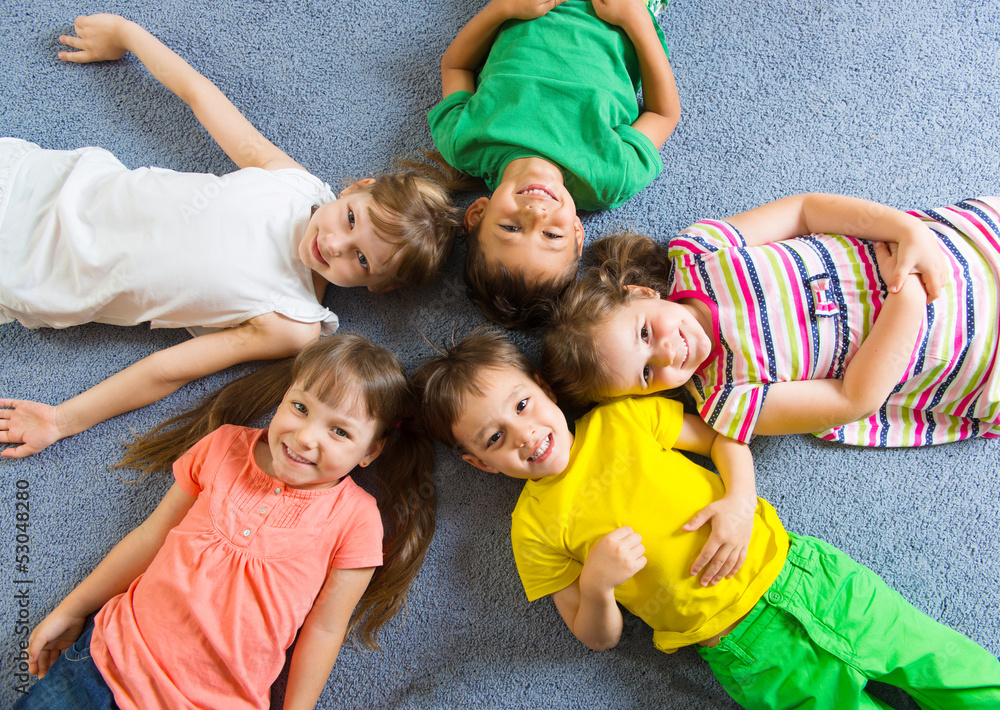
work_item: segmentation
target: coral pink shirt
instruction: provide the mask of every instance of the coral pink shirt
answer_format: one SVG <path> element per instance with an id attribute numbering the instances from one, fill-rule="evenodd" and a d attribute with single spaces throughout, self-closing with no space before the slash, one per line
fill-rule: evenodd
<path id="1" fill-rule="evenodd" d="M 287 489 L 256 466 L 252 453 L 255 444 L 267 431 L 225 425 L 202 440 L 174 464 L 174 475 L 182 490 L 198 498 L 181 523 L 171 530 L 154 560 L 123 594 L 111 599 L 97 614 L 90 652 L 121 709 L 268 708 L 270 687 L 283 667 L 286 651 L 311 608 L 331 568 L 346 569 L 379 566 L 382 562 L 382 524 L 375 500 L 348 477 L 329 490 L 307 491 Z"/>

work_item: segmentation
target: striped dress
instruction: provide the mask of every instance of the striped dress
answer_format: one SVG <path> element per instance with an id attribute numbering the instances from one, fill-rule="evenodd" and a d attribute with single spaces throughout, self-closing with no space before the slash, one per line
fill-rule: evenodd
<path id="1" fill-rule="evenodd" d="M 717 347 L 688 384 L 705 421 L 722 434 L 746 442 L 751 438 L 770 383 L 826 378 L 840 378 L 877 318 L 887 292 L 878 271 L 871 243 L 841 235 L 813 235 L 749 248 L 737 230 L 724 221 L 700 221 L 670 241 L 669 253 L 673 266 L 669 292 L 670 299 L 697 297 L 713 309 Z M 929 305 L 905 375 L 881 409 L 870 418 L 815 434 L 830 441 L 867 446 L 917 446 L 949 442 L 979 436 L 1000 437 L 1000 370 L 997 347 L 1000 324 L 1000 198 L 981 198 L 938 209 L 912 212 L 937 233 L 948 259 L 951 275 L 944 294 Z"/>

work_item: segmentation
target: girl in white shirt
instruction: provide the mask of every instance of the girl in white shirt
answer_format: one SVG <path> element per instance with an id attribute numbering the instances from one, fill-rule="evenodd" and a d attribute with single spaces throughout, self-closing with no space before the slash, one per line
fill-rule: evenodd
<path id="1" fill-rule="evenodd" d="M 0 455 L 22 458 L 108 418 L 161 399 L 188 382 L 241 362 L 291 356 L 320 335 L 337 329 L 337 317 L 320 304 L 327 284 L 384 291 L 429 280 L 447 255 L 459 222 L 444 184 L 453 178 L 430 167 L 358 181 L 337 195 L 257 131 L 219 89 L 143 28 L 118 16 L 104 14 L 77 18 L 74 35 L 59 40 L 76 51 L 60 51 L 62 61 L 81 63 L 119 59 L 130 50 L 168 88 L 183 100 L 240 170 L 222 177 L 150 168 L 129 170 L 105 150 L 48 151 L 25 141 L 0 138 L 0 324 L 16 320 L 28 327 L 65 327 L 87 322 L 189 328 L 197 337 L 151 355 L 74 398 L 56 406 L 0 398 L 0 444 L 11 444 Z"/>

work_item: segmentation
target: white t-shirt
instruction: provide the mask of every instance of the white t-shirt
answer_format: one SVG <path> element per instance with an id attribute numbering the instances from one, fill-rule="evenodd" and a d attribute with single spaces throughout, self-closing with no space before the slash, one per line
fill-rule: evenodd
<path id="1" fill-rule="evenodd" d="M 131 325 L 149 321 L 152 327 L 225 328 L 273 311 L 300 322 L 323 322 L 324 333 L 336 330 L 337 316 L 317 302 L 311 270 L 297 257 L 297 244 L 315 206 L 337 199 L 327 184 L 302 170 L 246 168 L 224 176 L 148 168 L 129 170 L 105 149 L 85 148 L 73 151 L 50 151 L 17 139 L 0 139 L 0 322 L 19 321 L 27 327 L 64 327 L 89 322 Z"/>

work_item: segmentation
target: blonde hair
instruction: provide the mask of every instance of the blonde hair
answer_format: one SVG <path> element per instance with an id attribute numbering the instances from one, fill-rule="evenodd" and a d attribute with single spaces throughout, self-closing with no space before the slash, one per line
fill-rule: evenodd
<path id="1" fill-rule="evenodd" d="M 431 437 L 453 448 L 461 448 L 453 433 L 453 426 L 461 416 L 467 396 L 484 394 L 479 383 L 482 370 L 498 370 L 513 368 L 532 378 L 537 377 L 538 371 L 519 348 L 498 331 L 484 326 L 476 329 L 459 342 L 438 349 L 439 354 L 428 359 L 414 375 L 413 382 L 421 402 L 422 419 L 425 429 Z"/>
<path id="2" fill-rule="evenodd" d="M 166 468 L 205 435 L 224 424 L 248 424 L 276 407 L 293 382 L 331 405 L 350 393 L 358 393 L 369 418 L 377 422 L 377 438 L 386 442 L 376 464 L 377 498 L 385 529 L 383 566 L 377 569 L 352 618 L 350 631 L 360 624 L 363 644 L 377 648 L 376 636 L 380 628 L 401 610 L 409 587 L 423 561 L 435 527 L 433 472 L 433 446 L 418 423 L 418 403 L 398 356 L 355 334 L 339 334 L 318 340 L 305 348 L 297 357 L 280 360 L 232 382 L 208 397 L 201 405 L 162 424 L 131 444 L 119 465 L 150 471 Z"/>
<path id="3" fill-rule="evenodd" d="M 569 287 L 555 308 L 549 327 L 543 338 L 542 357 L 542 375 L 560 399 L 576 407 L 604 399 L 614 370 L 596 348 L 595 330 L 611 316 L 635 298 L 643 297 L 626 289 L 628 285 L 646 286 L 662 294 L 668 291 L 669 263 L 665 249 L 648 237 L 630 232 L 613 235 L 596 241 L 591 248 L 600 265 L 588 269 L 580 279 Z"/>
<path id="4" fill-rule="evenodd" d="M 372 201 L 368 216 L 377 234 L 394 247 L 391 256 L 399 255 L 399 267 L 394 279 L 381 287 L 415 286 L 426 283 L 433 278 L 450 253 L 456 236 L 461 228 L 462 211 L 452 203 L 451 196 L 454 192 L 476 189 L 481 183 L 461 173 L 450 166 L 435 152 L 425 150 L 424 155 L 432 162 L 412 161 L 399 161 L 402 171 L 382 174 L 371 184 L 361 188 L 370 192 Z"/>

